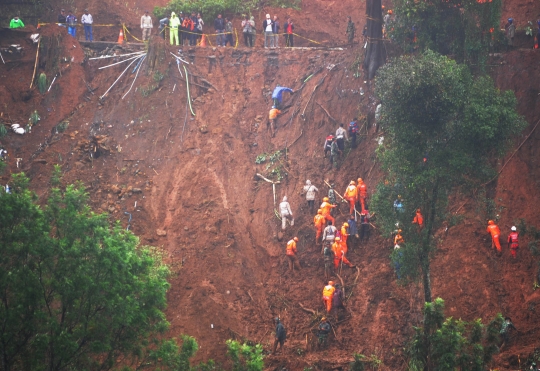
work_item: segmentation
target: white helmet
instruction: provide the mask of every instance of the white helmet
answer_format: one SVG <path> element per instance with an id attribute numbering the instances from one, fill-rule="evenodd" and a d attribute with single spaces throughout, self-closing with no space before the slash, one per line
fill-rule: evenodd
<path id="1" fill-rule="evenodd" d="M 283 198 L 283 202 L 286 202 L 287 200 L 287 196 L 284 196 Z"/>
<path id="2" fill-rule="evenodd" d="M 511 229 L 511 231 L 515 231 L 518 229 L 514 226 L 512 226 Z"/>
<path id="3" fill-rule="evenodd" d="M 311 181 L 310 180 L 306 180 L 306 185 L 311 185 Z"/>

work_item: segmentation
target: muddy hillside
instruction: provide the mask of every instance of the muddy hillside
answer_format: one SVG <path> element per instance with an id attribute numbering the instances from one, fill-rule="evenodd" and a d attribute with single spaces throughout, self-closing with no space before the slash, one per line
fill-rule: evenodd
<path id="1" fill-rule="evenodd" d="M 30 89 L 37 47 L 29 38 L 32 31 L 0 31 L 0 47 L 18 43 L 25 50 L 9 54 L 0 68 L 1 121 L 25 126 L 31 113 L 37 111 L 42 119 L 24 136 L 11 131 L 0 142 L 9 152 L 8 169 L 0 179 L 4 185 L 12 174 L 23 170 L 31 179 L 32 188 L 44 198 L 54 164 L 60 164 L 66 182 L 82 181 L 87 185 L 95 211 L 105 212 L 141 237 L 142 243 L 161 247 L 173 272 L 167 312 L 172 337 L 185 333 L 196 337 L 201 347 L 196 359 L 225 361 L 225 341 L 230 338 L 262 343 L 268 353 L 273 342 L 272 317 L 279 316 L 289 331 L 285 351 L 265 359 L 267 369 L 333 369 L 347 366 L 355 352 L 375 356 L 383 362 L 381 369 L 406 369 L 404 348 L 414 326 L 421 322 L 422 294 L 420 286 L 398 286 L 389 259 L 391 242 L 379 235 L 375 218 L 369 242 L 353 247 L 349 258 L 356 268 L 345 267 L 332 279 L 345 285 L 347 311 L 330 317 L 336 334 L 326 351 L 312 350 L 312 331 L 324 310 L 320 295 L 325 281 L 321 246 L 314 243 L 313 214 L 308 210 L 302 190 L 307 178 L 318 188 L 317 203 L 327 194 L 330 182 L 341 195 L 351 179 L 364 178 L 370 194 L 382 177 L 375 150 L 383 134 L 374 123 L 375 98 L 358 67 L 359 46 L 281 49 L 243 48 L 172 48 L 155 36 L 147 49 L 135 44 L 101 50 L 85 48 L 58 26 L 43 26 L 40 31 L 45 51 L 37 58 L 37 73 L 59 72 L 49 91 L 41 95 L 35 85 Z M 511 316 L 521 334 L 494 359 L 493 368 L 512 371 L 538 347 L 540 293 L 532 288 L 538 260 L 527 250 L 528 236 L 524 237 L 517 261 L 512 261 L 507 250 L 501 259 L 491 254 L 478 199 L 461 199 L 451 209 L 463 222 L 439 233 L 440 243 L 432 268 L 434 295 L 445 298 L 448 316 L 488 320 L 499 312 Z M 537 211 L 540 131 L 531 132 L 540 118 L 538 51 L 522 49 L 492 57 L 491 72 L 500 88 L 516 91 L 520 110 L 530 124 L 509 155 L 499 179 L 494 184 L 496 206 L 500 211 L 501 230 L 523 219 L 530 226 L 540 225 Z M 332 169 L 322 150 L 325 136 L 358 116 L 361 134 L 358 148 L 346 150 L 337 170 Z M 294 89 L 294 94 L 285 93 L 274 137 L 267 123 L 273 89 L 278 85 Z M 284 196 L 288 197 L 296 221 L 283 233 L 275 209 Z M 301 272 L 289 272 L 285 255 L 285 243 L 297 235 Z M 92 59 L 110 54 L 133 54 L 133 61 L 99 69 L 126 58 Z M 339 225 L 347 219 L 348 207 L 341 203 L 335 215 Z"/>

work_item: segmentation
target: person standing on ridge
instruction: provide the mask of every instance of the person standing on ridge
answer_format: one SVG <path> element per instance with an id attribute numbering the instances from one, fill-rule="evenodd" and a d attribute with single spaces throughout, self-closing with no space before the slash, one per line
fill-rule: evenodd
<path id="1" fill-rule="evenodd" d="M 225 18 L 225 37 L 224 46 L 227 46 L 228 43 L 231 47 L 235 46 L 233 44 L 233 25 L 229 18 Z"/>
<path id="2" fill-rule="evenodd" d="M 364 239 L 367 243 L 369 241 L 370 233 L 370 215 L 368 210 L 364 210 L 361 212 L 360 219 L 360 242 L 364 242 Z"/>
<path id="3" fill-rule="evenodd" d="M 68 16 L 66 18 L 66 22 L 68 26 L 68 32 L 71 36 L 75 38 L 76 36 L 76 26 L 77 20 L 72 11 L 71 10 L 68 12 Z"/>
<path id="4" fill-rule="evenodd" d="M 355 25 L 350 16 L 347 17 L 348 20 L 346 34 L 348 38 L 348 44 L 350 44 L 352 45 L 354 41 L 355 31 Z"/>
<path id="5" fill-rule="evenodd" d="M 495 224 L 493 220 L 489 220 L 488 223 L 487 232 L 490 233 L 492 241 L 491 247 L 496 249 L 499 256 L 502 252 L 499 237 L 500 239 L 500 231 L 499 227 Z"/>
<path id="6" fill-rule="evenodd" d="M 85 9 L 83 14 L 81 18 L 81 22 L 84 28 L 85 36 L 85 40 L 88 41 L 92 42 L 93 40 L 93 28 L 92 30 L 93 19 L 92 15 L 89 13 L 87 9 Z"/>
<path id="7" fill-rule="evenodd" d="M 280 320 L 278 316 L 275 319 L 276 330 L 275 331 L 275 337 L 272 354 L 275 355 L 277 351 L 278 343 L 279 345 L 279 349 L 282 350 L 283 348 L 284 343 L 286 340 L 286 330 Z"/>
<path id="8" fill-rule="evenodd" d="M 508 237 L 507 244 L 508 242 L 508 247 L 510 250 L 511 254 L 514 259 L 516 258 L 517 250 L 519 247 L 519 236 L 517 230 L 518 229 L 514 226 L 511 227 L 511 232 Z"/>
<path id="9" fill-rule="evenodd" d="M 335 137 L 333 138 L 332 139 L 332 143 L 330 149 L 330 165 L 331 169 L 332 167 L 336 169 L 338 168 L 338 158 L 341 154 L 342 156 L 342 151 L 340 149 Z"/>
<path id="10" fill-rule="evenodd" d="M 402 196 L 400 195 L 398 195 L 396 200 L 395 200 L 393 205 L 396 212 L 397 213 L 401 213 L 404 211 L 403 207 L 403 203 Z"/>
<path id="11" fill-rule="evenodd" d="M 313 212 L 314 208 L 315 198 L 315 193 L 319 191 L 318 190 L 314 185 L 312 185 L 310 180 L 306 180 L 306 184 L 303 189 L 303 191 L 306 195 L 307 204 L 310 211 L 311 212 Z"/>
<path id="12" fill-rule="evenodd" d="M 175 12 L 171 12 L 171 16 L 169 21 L 170 33 L 170 45 L 174 45 L 179 46 L 178 29 L 180 25 L 180 21 Z"/>
<path id="13" fill-rule="evenodd" d="M 342 262 L 352 268 L 356 267 L 346 258 L 345 253 L 343 250 L 342 242 L 340 237 L 335 237 L 334 243 L 332 245 L 332 250 L 334 254 L 334 268 L 337 272 L 339 265 Z"/>
<path id="14" fill-rule="evenodd" d="M 148 10 L 145 10 L 144 14 L 141 18 L 141 22 L 142 38 L 143 42 L 148 40 L 150 37 L 153 27 L 153 22 Z"/>
<path id="15" fill-rule="evenodd" d="M 294 26 L 293 22 L 291 18 L 288 18 L 287 22 L 284 24 L 285 42 L 285 46 L 288 47 L 294 47 L 294 42 L 293 38 L 294 30 Z"/>
<path id="16" fill-rule="evenodd" d="M 314 224 L 316 231 L 316 245 L 321 237 L 323 230 L 323 228 L 326 222 L 326 218 L 322 215 L 322 210 L 318 208 L 318 211 L 314 218 Z"/>
<path id="17" fill-rule="evenodd" d="M 331 330 L 331 326 L 326 317 L 322 317 L 320 323 L 318 327 L 317 338 L 318 336 L 318 342 L 319 346 L 324 346 L 324 348 L 327 344 L 327 338 Z"/>
<path id="18" fill-rule="evenodd" d="M 159 21 L 159 32 L 162 38 L 165 39 L 165 29 L 169 24 L 169 18 L 167 17 L 165 17 Z M 183 45 L 182 42 L 181 45 Z"/>
<path id="19" fill-rule="evenodd" d="M 252 30 L 252 25 L 249 19 L 249 15 L 245 15 L 245 19 L 243 20 L 241 24 L 243 32 L 244 39 L 244 43 L 246 47 L 252 47 L 253 45 Z"/>
<path id="20" fill-rule="evenodd" d="M 322 238 L 323 244 L 329 245 L 331 246 L 334 242 L 337 235 L 337 229 L 333 224 L 332 226 L 332 222 L 328 221 L 326 227 L 323 232 L 323 236 Z"/>
<path id="21" fill-rule="evenodd" d="M 269 120 L 272 138 L 274 138 L 277 130 L 277 117 L 282 113 L 276 106 L 272 106 L 271 110 L 269 112 Z"/>
<path id="22" fill-rule="evenodd" d="M 280 213 L 282 220 L 282 230 L 286 230 L 286 222 L 288 218 L 290 221 L 290 225 L 294 227 L 294 223 L 293 214 L 291 210 L 289 202 L 287 200 L 287 196 L 284 196 L 282 201 L 279 206 Z"/>
<path id="23" fill-rule="evenodd" d="M 335 223 L 335 219 L 331 216 L 331 209 L 336 207 L 336 205 L 333 205 L 329 203 L 329 199 L 328 197 L 324 197 L 323 199 L 323 203 L 321 204 L 320 209 L 322 210 L 322 214 L 326 219 L 327 221 L 333 225 Z"/>
<path id="24" fill-rule="evenodd" d="M 223 19 L 221 14 L 218 14 L 216 19 L 214 21 L 214 27 L 217 35 L 216 37 L 216 41 L 217 47 L 220 47 L 225 46 L 224 34 L 223 34 L 225 27 L 225 23 Z"/>
<path id="25" fill-rule="evenodd" d="M 265 37 L 264 40 L 264 47 L 267 48 L 273 48 L 274 46 L 273 22 L 271 19 L 270 14 L 266 14 L 266 18 L 263 22 L 263 32 Z"/>
<path id="26" fill-rule="evenodd" d="M 15 16 L 10 22 L 9 28 L 11 29 L 24 28 L 25 26 L 22 20 L 17 16 Z"/>
<path id="27" fill-rule="evenodd" d="M 508 22 L 505 26 L 507 42 L 508 47 L 513 47 L 513 42 L 515 35 L 516 27 L 513 21 L 514 21 L 513 18 L 508 18 Z"/>
<path id="28" fill-rule="evenodd" d="M 332 303 L 333 295 L 335 290 L 333 281 L 328 281 L 328 285 L 324 286 L 322 294 L 323 304 L 324 302 L 327 313 L 330 313 L 332 307 Z"/>
<path id="29" fill-rule="evenodd" d="M 61 9 L 59 16 L 58 14 L 57 20 L 59 24 L 60 25 L 65 27 L 66 21 L 65 9 Z"/>
<path id="30" fill-rule="evenodd" d="M 355 206 L 357 199 L 357 188 L 355 182 L 351 180 L 349 185 L 346 189 L 344 193 L 344 197 L 343 198 L 349 202 L 349 206 L 350 208 L 349 212 L 350 214 L 354 214 Z"/>
<path id="31" fill-rule="evenodd" d="M 276 16 L 275 14 L 273 21 L 272 30 L 274 37 L 274 47 L 277 48 L 279 47 L 279 41 L 278 43 L 279 37 L 280 23 L 279 23 L 277 14 Z"/>
<path id="32" fill-rule="evenodd" d="M 510 330 L 512 329 L 518 332 L 519 332 L 516 328 L 511 321 L 510 317 L 505 317 L 505 318 L 501 326 L 500 333 L 501 338 L 503 342 L 499 348 L 499 352 L 503 347 L 509 343 L 510 337 Z"/>
<path id="33" fill-rule="evenodd" d="M 294 270 L 295 265 L 299 272 L 301 269 L 297 255 L 297 247 L 298 237 L 295 237 L 287 243 L 286 250 L 286 254 L 288 259 L 289 269 L 292 273 Z"/>
<path id="34" fill-rule="evenodd" d="M 195 45 L 200 44 L 200 40 L 202 39 L 203 35 L 203 30 L 204 22 L 202 18 L 200 13 L 197 13 L 197 16 L 195 24 L 194 22 L 195 28 L 194 32 L 196 33 L 195 38 Z"/>
<path id="35" fill-rule="evenodd" d="M 280 108 L 282 102 L 283 96 L 282 97 L 283 92 L 288 92 L 292 94 L 294 94 L 293 90 L 287 87 L 283 87 L 279 85 L 278 84 L 274 90 L 273 89 L 272 97 L 274 105 L 276 108 Z"/>

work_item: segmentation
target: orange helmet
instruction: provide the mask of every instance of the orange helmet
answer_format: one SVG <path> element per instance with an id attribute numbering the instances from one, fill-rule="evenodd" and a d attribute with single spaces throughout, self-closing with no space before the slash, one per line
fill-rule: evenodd
<path id="1" fill-rule="evenodd" d="M 358 178 L 358 180 L 357 180 L 359 184 L 362 183 L 363 183 L 363 179 L 362 178 Z"/>
<path id="2" fill-rule="evenodd" d="M 294 237 L 293 240 L 297 242 L 299 241 L 298 237 Z"/>
<path id="3" fill-rule="evenodd" d="M 329 280 L 328 285 L 332 285 L 333 286 L 334 285 L 334 281 L 330 281 Z"/>
<path id="4" fill-rule="evenodd" d="M 355 185 L 355 181 L 353 180 L 351 180 L 350 185 Z"/>
<path id="5" fill-rule="evenodd" d="M 343 225 L 343 226 L 348 227 L 349 227 L 349 225 L 346 221 Z"/>
<path id="6" fill-rule="evenodd" d="M 489 220 L 488 223 L 488 225 L 493 225 L 494 223 L 494 221 L 493 220 Z"/>
<path id="7" fill-rule="evenodd" d="M 339 241 L 342 239 L 339 237 L 335 237 L 335 241 Z"/>
<path id="8" fill-rule="evenodd" d="M 390 10 L 388 10 L 388 14 L 393 14 L 393 12 L 390 8 Z"/>
<path id="9" fill-rule="evenodd" d="M 322 209 L 318 209 L 317 213 L 320 214 L 322 214 Z"/>
<path id="10" fill-rule="evenodd" d="M 328 197 L 324 197 L 323 200 L 323 202 L 328 202 L 329 200 L 329 198 Z"/>
<path id="11" fill-rule="evenodd" d="M 385 9 L 385 7 L 386 6 L 382 5 L 382 9 Z"/>

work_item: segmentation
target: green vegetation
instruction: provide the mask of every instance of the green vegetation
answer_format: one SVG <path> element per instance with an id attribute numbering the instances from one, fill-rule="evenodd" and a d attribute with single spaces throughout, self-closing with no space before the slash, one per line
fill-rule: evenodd
<path id="1" fill-rule="evenodd" d="M 480 319 L 470 322 L 466 322 L 461 319 L 457 320 L 451 317 L 444 319 L 444 301 L 438 297 L 431 303 L 425 303 L 424 310 L 424 327 L 414 327 L 415 333 L 408 349 L 410 359 L 409 360 L 408 370 L 412 371 L 433 370 L 458 370 L 483 371 L 487 369 L 492 357 L 498 350 L 499 332 L 503 319 L 500 313 L 485 327 Z"/>
<path id="2" fill-rule="evenodd" d="M 405 51 L 410 52 L 417 48 L 422 52 L 429 49 L 445 55 L 450 55 L 458 61 L 472 65 L 485 63 L 490 48 L 505 38 L 499 27 L 502 0 L 479 1 L 475 0 L 438 0 L 420 1 L 396 0 L 394 12 L 396 19 L 389 28 L 391 37 L 401 45 Z M 412 42 L 416 35 L 417 43 Z"/>
<path id="3" fill-rule="evenodd" d="M 259 344 L 253 346 L 246 344 L 241 344 L 238 342 L 233 340 L 229 340 L 226 342 L 228 349 L 227 353 L 232 361 L 233 365 L 232 371 L 262 371 L 264 368 L 264 358 L 262 346 Z"/>
<path id="4" fill-rule="evenodd" d="M 47 81 L 47 77 L 45 73 L 41 73 L 38 78 L 38 88 L 41 94 L 44 94 L 47 90 L 48 83 Z"/>
<path id="5" fill-rule="evenodd" d="M 286 169 L 282 158 L 284 150 L 278 150 L 273 153 L 263 153 L 258 155 L 255 160 L 255 164 L 262 164 L 267 163 L 265 169 L 265 173 L 267 177 L 272 178 L 280 182 L 284 177 L 288 176 L 288 172 Z"/>
<path id="6" fill-rule="evenodd" d="M 165 16 L 169 16 L 172 11 L 178 14 L 181 10 L 186 14 L 192 14 L 190 12 L 201 13 L 203 19 L 210 29 L 211 21 L 213 21 L 219 13 L 225 16 L 232 16 L 244 14 L 249 14 L 253 11 L 267 7 L 265 6 L 284 8 L 291 8 L 296 10 L 300 10 L 301 0 L 223 0 L 172 0 L 164 7 L 155 7 L 153 12 L 156 17 L 161 18 Z"/>
<path id="7" fill-rule="evenodd" d="M 349 371 L 362 371 L 366 370 L 366 365 L 372 370 L 377 370 L 383 364 L 382 360 L 377 357 L 377 356 L 373 354 L 369 357 L 362 354 L 355 353 L 353 356 L 354 360 L 350 363 L 349 367 Z"/>
<path id="8" fill-rule="evenodd" d="M 402 57 L 380 68 L 376 82 L 376 93 L 382 101 L 381 125 L 385 133 L 383 143 L 378 150 L 378 156 L 387 175 L 386 181 L 378 186 L 372 200 L 372 208 L 377 212 L 383 233 L 389 235 L 399 224 L 406 242 L 403 248 L 393 254 L 394 263 L 400 263 L 400 276 L 403 282 L 422 278 L 425 302 L 431 302 L 430 260 L 437 244 L 433 235 L 448 217 L 448 200 L 451 193 L 457 191 L 464 192 L 478 187 L 495 176 L 495 160 L 503 155 L 516 136 L 527 124 L 515 111 L 516 101 L 513 92 L 497 90 L 489 77 L 473 78 L 467 67 L 438 54 L 429 51 L 418 57 Z M 421 208 L 425 226 L 420 233 L 411 221 L 417 208 Z M 399 193 L 404 200 L 403 212 L 394 211 L 393 202 Z"/>
<path id="9" fill-rule="evenodd" d="M 0 120 L 0 139 L 6 136 L 8 132 L 3 121 Z"/>

